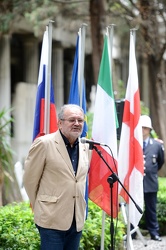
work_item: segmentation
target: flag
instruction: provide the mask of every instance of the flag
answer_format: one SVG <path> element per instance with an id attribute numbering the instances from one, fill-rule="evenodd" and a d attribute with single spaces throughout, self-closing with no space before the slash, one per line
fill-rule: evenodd
<path id="1" fill-rule="evenodd" d="M 79 76 L 80 70 L 79 68 L 83 66 L 79 64 L 79 57 L 84 55 L 81 55 L 81 50 L 80 46 L 81 40 L 81 29 L 79 33 L 78 33 L 76 45 L 76 50 L 75 55 L 73 68 L 72 75 L 71 84 L 70 88 L 69 99 L 68 103 L 71 104 L 75 104 L 81 106 L 82 109 L 84 110 L 85 118 L 83 129 L 81 136 L 82 137 L 86 137 L 88 128 L 87 126 L 86 109 L 86 99 L 85 86 L 84 79 L 81 80 L 83 80 L 81 86 L 79 86 Z M 87 219 L 88 209 L 88 175 L 86 181 L 85 194 L 85 198 L 87 206 L 86 211 L 86 217 Z M 83 70 L 82 68 L 81 70 Z"/>
<path id="2" fill-rule="evenodd" d="M 117 119 L 116 110 L 113 91 L 112 82 L 111 63 L 109 55 L 109 41 L 107 33 L 104 40 L 104 44 L 98 79 L 97 89 L 95 102 L 94 115 L 92 129 L 92 136 L 93 140 L 101 142 L 108 145 L 109 147 L 97 146 L 101 152 L 104 158 L 114 173 L 117 173 L 117 135 L 116 131 L 117 125 Z M 111 201 L 110 199 L 111 195 L 109 183 L 108 184 L 107 179 L 112 173 L 105 163 L 99 156 L 95 150 L 93 150 L 90 168 L 89 177 L 89 198 L 101 208 L 109 215 L 113 214 L 114 219 L 117 215 L 118 209 L 118 184 L 116 181 L 113 185 L 113 198 L 112 196 L 113 204 L 113 210 L 111 214 Z"/>
<path id="3" fill-rule="evenodd" d="M 83 111 L 84 109 L 85 118 L 83 130 L 81 137 L 85 137 L 87 134 L 87 130 L 88 130 L 87 126 L 86 111 L 86 98 L 85 87 L 84 78 L 80 87 L 78 79 L 79 77 L 78 71 L 79 73 L 79 55 L 80 57 L 79 43 L 81 39 L 80 34 L 78 34 L 77 39 L 76 46 L 76 50 L 75 55 L 73 68 L 72 75 L 70 90 L 68 103 L 71 104 L 76 104 L 82 107 Z M 80 66 L 81 68 L 81 65 Z M 80 103 L 81 102 L 83 103 Z"/>
<path id="4" fill-rule="evenodd" d="M 36 98 L 36 102 L 34 119 L 33 136 L 33 140 L 36 138 L 45 134 L 44 126 L 45 120 L 45 98 L 46 98 L 45 94 L 46 82 L 46 78 L 48 67 L 48 51 L 49 47 L 48 40 L 48 30 L 46 30 L 43 37 L 43 41 L 42 45 L 41 56 L 39 71 L 38 80 L 38 85 Z M 58 127 L 57 126 L 57 120 L 55 103 L 54 98 L 54 93 L 52 80 L 50 78 L 51 83 L 50 86 L 50 128 L 49 132 L 51 133 L 56 131 Z"/>
<path id="5" fill-rule="evenodd" d="M 140 122 L 140 99 L 138 82 L 138 78 L 136 61 L 134 39 L 133 30 L 130 34 L 129 74 L 126 92 L 123 115 L 122 126 L 120 141 L 118 157 L 118 170 L 119 178 L 122 183 L 135 201 L 142 210 L 143 208 L 143 165 L 142 136 L 142 128 Z M 141 215 L 136 208 L 134 204 L 120 185 L 119 190 L 120 194 L 124 199 L 128 205 L 129 213 L 129 221 L 136 227 L 141 217 Z"/>

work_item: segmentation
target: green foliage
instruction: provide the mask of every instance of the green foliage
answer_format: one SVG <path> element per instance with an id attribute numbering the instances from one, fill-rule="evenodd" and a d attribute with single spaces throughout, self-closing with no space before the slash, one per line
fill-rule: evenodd
<path id="1" fill-rule="evenodd" d="M 160 233 L 163 235 L 166 235 L 166 227 L 165 229 L 166 221 L 166 208 L 165 210 L 166 204 L 166 178 L 162 177 L 159 177 L 159 186 L 158 197 L 157 195 L 158 199 L 157 210 L 157 215 L 160 229 Z"/>
<path id="2" fill-rule="evenodd" d="M 58 23 L 58 25 L 62 26 L 63 21 L 61 18 L 60 25 L 57 16 L 63 15 L 61 16 L 65 15 L 66 23 L 69 16 L 73 19 L 78 19 L 78 22 L 82 23 L 81 18 L 85 20 L 85 16 L 89 16 L 88 12 L 88 8 L 89 4 L 88 1 L 63 1 L 41 0 L 30 0 L 26 1 L 18 0 L 0 0 L 0 34 L 7 34 L 13 31 L 12 26 L 18 22 L 23 19 L 24 20 L 31 24 L 33 30 L 35 35 L 38 36 L 41 30 L 43 34 L 43 27 L 45 28 L 49 21 L 50 20 L 57 21 L 55 22 L 56 28 Z M 65 26 L 65 21 L 64 24 Z"/>
<path id="3" fill-rule="evenodd" d="M 0 250 L 24 250 L 28 249 L 31 250 L 35 250 L 39 249 L 39 236 L 36 228 L 33 221 L 33 215 L 28 203 L 14 203 L 16 204 L 11 204 L 0 208 Z"/>
<path id="4" fill-rule="evenodd" d="M 32 210 L 27 202 L 20 203 L 16 203 L 10 204 L 0 208 L 0 250 L 23 250 L 27 249 L 32 250 L 38 250 L 40 246 L 40 238 L 37 230 L 35 226 L 34 221 Z M 89 249 L 92 250 L 99 249 L 100 245 L 101 238 L 102 218 L 102 210 L 89 200 L 89 209 L 88 218 L 86 221 L 80 246 L 80 250 L 85 250 Z M 116 245 L 116 250 L 121 249 L 122 238 L 124 234 L 124 226 L 119 220 L 117 226 L 117 228 L 115 224 Z M 105 249 L 109 249 L 110 241 L 110 217 L 106 215 L 105 224 Z M 116 224 L 115 219 L 114 222 Z"/>
<path id="5" fill-rule="evenodd" d="M 89 199 L 89 209 L 88 218 L 85 224 L 83 232 L 83 236 L 81 240 L 80 249 L 81 250 L 89 249 L 92 250 L 99 249 L 101 243 L 102 225 L 102 210 L 92 202 Z M 116 249 L 121 249 L 123 238 L 125 226 L 124 225 L 121 221 L 116 222 L 115 218 L 114 220 L 115 238 Z M 110 232 L 110 217 L 106 215 L 105 220 L 105 225 L 104 243 L 105 249 L 110 249 L 110 243 L 111 239 Z M 117 223 L 117 228 L 116 226 Z"/>
<path id="6" fill-rule="evenodd" d="M 166 205 L 166 178 L 160 177 L 158 178 L 159 182 L 159 186 L 158 197 L 159 202 L 164 204 L 165 203 Z"/>
<path id="7" fill-rule="evenodd" d="M 12 28 L 12 25 L 17 22 L 22 18 L 26 19 L 24 20 L 32 21 L 33 25 L 35 25 L 37 21 L 38 23 L 42 20 L 43 16 L 44 14 L 44 16 L 48 15 L 48 13 L 45 8 L 45 7 L 49 6 L 48 5 L 46 0 L 31 0 L 27 1 L 17 0 L 1 0 L 0 3 L 0 33 L 5 34 L 5 33 L 9 33 Z M 38 13 L 35 15 L 36 19 L 33 18 L 34 14 L 34 13 Z M 44 10 L 46 12 L 43 14 Z M 41 10 L 41 6 L 43 7 Z"/>
<path id="8" fill-rule="evenodd" d="M 126 90 L 126 86 L 124 82 L 120 79 L 119 78 L 117 85 L 116 99 L 124 99 L 125 97 Z"/>
<path id="9" fill-rule="evenodd" d="M 34 221 L 33 214 L 29 205 L 29 203 L 21 202 L 23 203 L 16 203 L 4 206 L 0 208 L 0 250 L 23 250 L 27 249 L 34 250 L 38 250 L 40 245 L 40 240 L 38 232 L 35 226 Z M 88 249 L 92 250 L 96 250 L 100 248 L 101 241 L 102 227 L 102 210 L 97 206 L 89 200 L 89 209 L 88 218 L 86 221 L 83 232 L 80 245 L 80 250 L 84 250 Z M 165 227 L 166 221 L 166 212 L 165 208 L 166 204 L 166 178 L 161 178 L 160 176 L 159 181 L 158 203 L 157 205 L 158 219 L 160 227 L 160 231 L 161 235 L 166 235 L 166 231 Z M 121 217 L 121 213 L 119 213 L 119 218 L 117 222 L 114 218 L 115 240 L 115 246 L 117 250 L 122 248 L 123 241 L 123 237 L 126 233 L 126 227 Z M 110 225 L 111 219 L 106 214 L 104 228 L 105 226 L 104 240 L 105 250 L 110 249 L 110 243 L 111 239 L 110 232 Z M 145 228 L 144 216 L 143 216 L 140 224 L 140 228 Z"/>
<path id="10" fill-rule="evenodd" d="M 141 114 L 144 115 L 149 115 L 149 108 L 144 105 L 146 104 L 142 101 L 140 102 L 141 104 Z"/>
<path id="11" fill-rule="evenodd" d="M 93 113 L 89 112 L 87 112 L 87 117 L 88 131 L 88 136 L 87 137 L 91 139 L 92 137 L 92 129 L 93 117 Z"/>
<path id="12" fill-rule="evenodd" d="M 18 18 L 20 18 L 24 16 L 24 12 L 28 11 L 31 6 L 32 5 L 27 2 L 29 1 L 15 0 L 1 0 L 0 3 L 0 33 L 6 34 L 4 33 L 9 33 L 10 27 L 14 22 L 18 21 Z"/>
<path id="13" fill-rule="evenodd" d="M 11 111 L 3 110 L 1 111 L 0 112 L 0 165 L 2 166 L 3 170 L 7 171 L 11 168 L 12 162 L 13 151 L 12 150 L 9 142 L 10 134 L 10 125 L 13 120 L 8 114 Z"/>
<path id="14" fill-rule="evenodd" d="M 40 27 L 44 27 L 48 24 L 49 20 L 54 20 L 55 18 L 53 17 L 59 14 L 59 10 L 55 4 L 52 4 L 52 2 L 48 0 L 44 0 L 46 1 L 37 1 L 39 2 L 33 1 L 33 8 L 29 9 L 29 11 L 25 11 L 24 15 L 25 15 L 26 20 L 33 24 L 33 27 L 35 35 L 38 35 L 40 28 Z"/>
<path id="15" fill-rule="evenodd" d="M 16 178 L 14 171 L 14 167 L 13 158 L 14 152 L 11 147 L 10 140 L 11 135 L 10 131 L 11 127 L 11 123 L 13 122 L 13 117 L 12 119 L 10 112 L 11 114 L 12 109 L 7 110 L 3 109 L 0 113 L 0 185 L 0 205 L 4 205 L 11 202 L 16 201 L 22 201 L 22 199 L 19 187 Z M 3 185 L 3 189 L 2 191 L 2 187 Z"/>

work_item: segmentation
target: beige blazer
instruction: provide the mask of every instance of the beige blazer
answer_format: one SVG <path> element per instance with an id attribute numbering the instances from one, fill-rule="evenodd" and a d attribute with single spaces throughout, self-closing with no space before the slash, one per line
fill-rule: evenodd
<path id="1" fill-rule="evenodd" d="M 79 162 L 76 177 L 64 142 L 59 130 L 57 132 L 40 137 L 35 140 L 32 145 L 25 163 L 25 170 L 23 178 L 23 182 L 34 212 L 34 219 L 36 224 L 42 227 L 61 230 L 68 230 L 70 227 L 73 219 L 74 209 L 75 206 L 76 230 L 81 231 L 84 225 L 86 212 L 85 189 L 85 184 L 90 162 L 90 155 L 88 145 L 86 144 L 79 143 Z"/>

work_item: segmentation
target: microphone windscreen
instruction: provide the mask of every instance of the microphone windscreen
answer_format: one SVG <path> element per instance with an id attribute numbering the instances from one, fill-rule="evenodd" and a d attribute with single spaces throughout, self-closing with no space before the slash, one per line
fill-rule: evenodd
<path id="1" fill-rule="evenodd" d="M 86 138 L 83 137 L 80 139 L 81 143 L 86 143 Z"/>

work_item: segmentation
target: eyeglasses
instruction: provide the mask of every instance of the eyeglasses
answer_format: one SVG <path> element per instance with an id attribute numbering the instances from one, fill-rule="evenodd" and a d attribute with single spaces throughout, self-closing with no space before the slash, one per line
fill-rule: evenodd
<path id="1" fill-rule="evenodd" d="M 71 124 L 73 124 L 77 122 L 80 124 L 83 124 L 84 122 L 84 120 L 83 119 L 79 119 L 71 118 L 69 119 L 60 119 L 63 121 L 67 121 Z"/>

